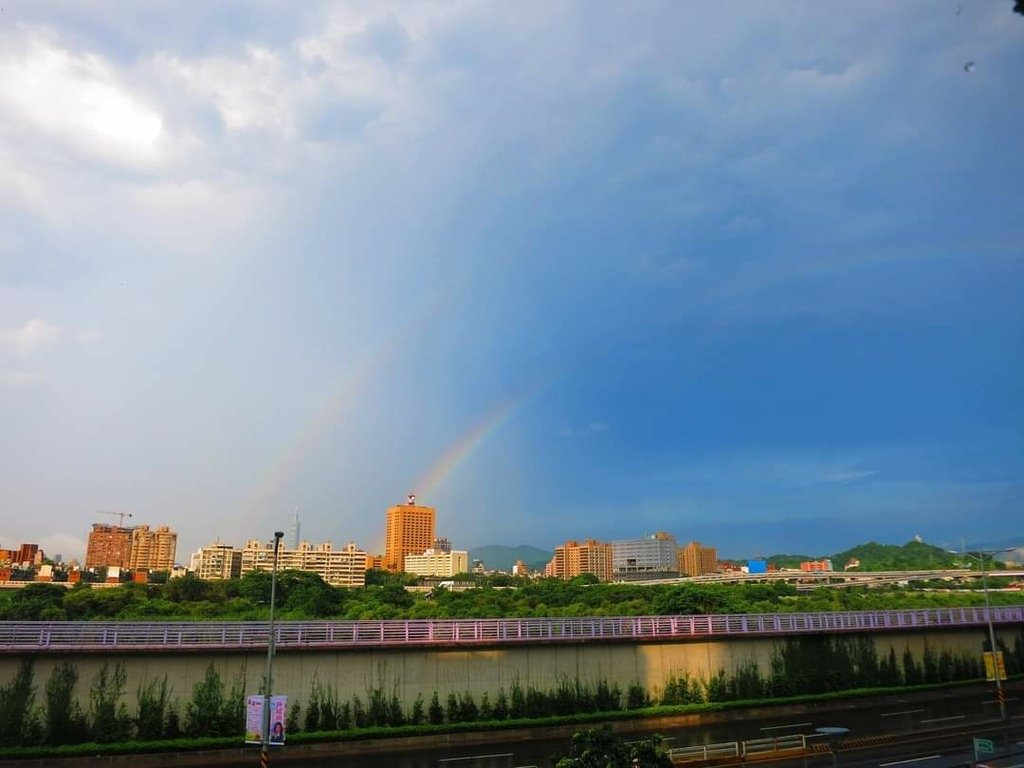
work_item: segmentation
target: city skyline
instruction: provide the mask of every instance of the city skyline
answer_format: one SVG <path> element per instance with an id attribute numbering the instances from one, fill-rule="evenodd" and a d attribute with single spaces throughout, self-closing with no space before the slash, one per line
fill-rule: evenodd
<path id="1" fill-rule="evenodd" d="M 860 3 L 835 15 L 808 1 L 757 5 L 711 2 L 505 4 L 335 3 L 114 7 L 11 0 L 0 30 L 0 306 L 0 542 L 36 541 L 48 552 L 83 554 L 94 511 L 123 509 L 179 532 L 179 552 L 288 530 L 297 506 L 307 540 L 356 541 L 369 552 L 384 552 L 380 513 L 410 492 L 438 510 L 437 529 L 464 549 L 498 543 L 551 547 L 571 539 L 617 540 L 660 530 L 717 545 L 723 558 L 789 551 L 822 556 L 870 540 L 902 544 L 917 535 L 943 546 L 1002 537 L 1024 506 L 1024 439 L 1021 179 L 1019 73 L 1024 62 L 1024 19 L 1001 0 L 944 8 L 923 0 Z"/>
<path id="2" fill-rule="evenodd" d="M 874 543 L 901 545 L 908 542 L 887 542 L 874 539 L 851 542 L 842 547 L 829 550 L 814 546 L 800 550 L 789 548 L 770 552 L 762 548 L 749 552 L 732 551 L 727 540 L 723 551 L 718 542 L 704 543 L 688 535 L 678 537 L 671 531 L 645 531 L 631 536 L 598 540 L 583 533 L 561 542 L 486 542 L 461 547 L 467 552 L 496 546 L 511 549 L 526 547 L 536 550 L 538 555 L 556 556 L 560 548 L 582 542 L 613 546 L 624 545 L 646 549 L 660 545 L 669 546 L 679 557 L 679 570 L 692 572 L 708 569 L 699 553 L 715 553 L 710 556 L 715 560 L 721 550 L 721 561 L 761 560 L 774 555 L 799 555 L 807 557 L 828 557 L 863 544 Z M 122 554 L 111 559 L 110 565 L 119 565 L 126 570 L 134 570 L 131 543 L 140 536 L 166 536 L 170 544 L 170 557 L 175 565 L 189 568 L 189 558 L 193 559 L 204 550 L 225 548 L 239 554 L 257 543 L 264 548 L 273 546 L 273 535 L 261 539 L 248 534 L 238 544 L 220 539 L 203 542 L 193 550 L 179 552 L 180 557 L 173 556 L 179 533 L 161 524 L 151 531 L 148 523 L 123 526 L 92 522 L 86 554 L 47 551 L 37 543 L 21 541 L 16 544 L 0 540 L 0 552 L 38 551 L 65 563 L 74 561 L 89 569 L 89 553 L 92 549 L 94 536 L 103 537 L 115 532 L 123 533 L 126 549 Z M 1024 556 L 1024 536 L 1008 536 L 1000 539 L 962 540 L 954 544 L 947 542 L 923 542 L 945 548 L 950 552 L 979 550 L 1014 554 L 1018 558 Z M 450 552 L 453 548 L 449 537 L 434 537 L 432 528 L 417 537 L 417 545 L 422 545 L 424 552 L 417 552 L 418 546 L 407 547 L 409 552 L 419 555 L 429 551 Z M 429 515 L 430 521 L 435 521 L 437 512 L 434 507 L 415 505 L 416 497 L 411 494 L 406 497 L 405 504 L 394 505 L 385 510 L 385 529 L 389 528 L 397 515 L 410 508 Z M 334 538 L 319 539 L 317 545 L 310 539 L 302 538 L 290 548 L 297 551 L 313 551 L 323 547 L 334 547 Z M 379 552 L 360 544 L 359 548 L 365 552 L 368 569 L 374 557 L 379 561 L 378 567 L 388 569 L 387 546 Z M 105 552 L 111 545 L 98 542 L 99 547 Z M 346 548 L 357 544 L 349 538 Z M 922 537 L 916 536 L 911 540 L 922 542 Z M 685 550 L 688 565 L 683 566 Z M 293 524 L 299 521 L 293 514 Z M 628 571 L 628 563 L 622 566 Z"/>

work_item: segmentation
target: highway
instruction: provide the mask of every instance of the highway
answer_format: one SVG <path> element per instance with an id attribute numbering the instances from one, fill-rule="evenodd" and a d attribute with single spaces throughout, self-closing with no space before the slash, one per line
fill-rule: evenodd
<path id="1" fill-rule="evenodd" d="M 983 574 L 980 570 L 958 569 L 904 571 L 803 571 L 786 569 L 761 573 L 726 572 L 706 574 L 700 576 L 629 582 L 635 584 L 728 584 L 779 581 L 795 583 L 798 589 L 815 589 L 819 587 L 874 586 L 936 580 L 955 582 L 981 579 Z M 987 571 L 988 578 L 1005 577 L 1017 579 L 1024 577 L 1024 571 L 1017 569 Z"/>
<path id="2" fill-rule="evenodd" d="M 986 735 L 1013 748 L 1024 749 L 1018 742 L 1024 741 L 1023 691 L 1016 689 L 1009 691 L 1007 728 L 991 726 L 998 713 L 991 690 L 982 685 L 968 688 L 866 701 L 817 704 L 807 711 L 784 714 L 767 709 L 701 716 L 683 716 L 651 722 L 619 723 L 617 729 L 634 729 L 623 735 L 627 738 L 641 738 L 652 731 L 662 734 L 671 748 L 758 739 L 793 734 L 806 734 L 809 744 L 822 743 L 817 727 L 842 727 L 850 729 L 839 755 L 839 768 L 945 768 L 968 762 L 972 735 Z M 552 756 L 567 747 L 573 728 L 568 728 L 563 735 L 526 739 L 522 735 L 490 733 L 479 743 L 452 744 L 442 748 L 381 751 L 372 744 L 352 744 L 315 756 L 299 748 L 274 751 L 272 763 L 301 768 L 324 768 L 343 765 L 347 768 L 518 768 L 522 766 L 551 766 Z M 823 751 L 793 760 L 761 761 L 756 765 L 795 768 L 830 768 L 831 756 Z M 231 768 L 252 765 L 251 759 L 231 764 Z M 1010 768 L 1010 764 L 997 763 L 998 768 Z M 701 763 L 679 763 L 697 767 Z"/>

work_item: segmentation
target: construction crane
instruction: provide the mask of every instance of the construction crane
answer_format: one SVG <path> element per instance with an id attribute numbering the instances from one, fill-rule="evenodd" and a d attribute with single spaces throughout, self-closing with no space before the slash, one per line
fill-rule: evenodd
<path id="1" fill-rule="evenodd" d="M 119 517 L 119 527 L 124 527 L 124 519 L 134 517 L 132 512 L 118 511 L 96 510 L 97 513 Z"/>

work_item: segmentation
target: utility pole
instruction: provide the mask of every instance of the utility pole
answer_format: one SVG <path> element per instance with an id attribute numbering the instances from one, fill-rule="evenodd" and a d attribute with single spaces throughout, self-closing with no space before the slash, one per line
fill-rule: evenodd
<path id="1" fill-rule="evenodd" d="M 996 688 L 996 697 L 1000 714 L 1000 720 L 1006 721 L 1006 712 L 1005 693 L 1003 688 L 1002 677 L 1000 673 L 999 659 L 993 620 L 991 613 L 991 607 L 987 582 L 987 574 L 985 562 L 985 551 L 980 551 L 980 558 L 983 589 L 990 644 L 990 649 Z"/>
<path id="2" fill-rule="evenodd" d="M 994 554 L 1013 551 L 1009 549 L 989 550 L 988 551 L 979 549 L 977 555 L 964 551 L 961 555 L 977 560 L 980 565 L 985 608 L 985 617 L 987 625 L 996 692 L 996 699 L 999 709 L 1000 720 L 1006 721 L 1006 697 L 1000 672 L 998 650 L 987 579 L 986 555 L 994 558 Z"/>
<path id="3" fill-rule="evenodd" d="M 275 648 L 275 639 L 274 618 L 276 595 L 276 581 L 280 543 L 284 535 L 283 531 L 275 531 L 274 536 L 274 543 L 272 573 L 268 635 L 268 647 L 266 667 L 266 683 L 264 699 L 261 741 L 260 768 L 267 768 L 269 761 L 270 730 L 271 714 L 273 663 Z"/>

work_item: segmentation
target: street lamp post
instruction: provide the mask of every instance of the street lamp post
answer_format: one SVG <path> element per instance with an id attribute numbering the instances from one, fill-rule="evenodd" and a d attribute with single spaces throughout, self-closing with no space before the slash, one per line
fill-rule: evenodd
<path id="1" fill-rule="evenodd" d="M 1005 695 L 998 663 L 996 638 L 987 581 L 987 572 L 985 560 L 986 555 L 992 555 L 1011 550 L 994 550 L 990 551 L 980 550 L 978 556 L 967 553 L 959 553 L 977 560 L 980 563 L 987 625 L 996 690 L 996 698 L 999 709 L 1000 720 L 1006 720 L 1006 713 Z"/>
<path id="2" fill-rule="evenodd" d="M 275 641 L 274 618 L 276 595 L 276 581 L 280 543 L 284 533 L 277 530 L 274 534 L 274 544 L 268 634 L 268 646 L 266 666 L 264 700 L 262 724 L 260 763 L 261 768 L 268 766 L 269 757 L 273 661 L 275 650 Z"/>

